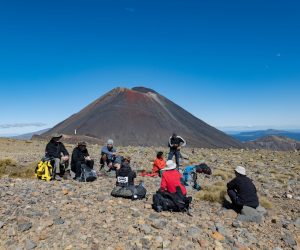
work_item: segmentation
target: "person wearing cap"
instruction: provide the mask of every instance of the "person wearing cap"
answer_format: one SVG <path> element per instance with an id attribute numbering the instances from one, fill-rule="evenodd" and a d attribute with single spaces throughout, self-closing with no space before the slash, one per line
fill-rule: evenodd
<path id="1" fill-rule="evenodd" d="M 163 170 L 160 188 L 160 191 L 164 192 L 175 193 L 176 193 L 176 187 L 179 187 L 181 190 L 183 195 L 185 196 L 187 192 L 186 193 L 186 189 L 182 182 L 183 182 L 182 176 L 176 168 L 176 164 L 171 160 L 169 160 L 166 162 L 166 166 Z"/>
<path id="2" fill-rule="evenodd" d="M 186 145 L 186 141 L 180 136 L 179 136 L 175 133 L 173 133 L 169 140 L 168 144 L 170 149 L 168 157 L 168 160 L 172 160 L 174 155 L 175 155 L 175 157 L 177 168 L 179 167 L 180 151 L 181 147 Z"/>
<path id="3" fill-rule="evenodd" d="M 246 172 L 245 168 L 241 166 L 237 166 L 235 170 L 235 173 L 236 177 L 228 183 L 227 184 L 227 192 L 232 202 L 232 208 L 237 209 L 235 210 L 240 211 L 243 207 L 244 206 L 248 206 L 253 208 L 257 208 L 259 206 L 259 202 L 256 188 L 251 179 L 246 176 Z"/>
<path id="4" fill-rule="evenodd" d="M 112 168 L 116 157 L 116 149 L 114 147 L 114 143 L 112 139 L 110 139 L 107 141 L 107 145 L 104 146 L 101 150 L 100 167 L 101 170 L 103 168 L 106 163 L 109 168 Z"/>
<path id="5" fill-rule="evenodd" d="M 64 145 L 61 141 L 60 141 L 63 136 L 60 134 L 53 134 L 51 139 L 49 143 L 46 146 L 45 153 L 46 157 L 53 158 L 54 162 L 55 174 L 55 179 L 57 180 L 61 180 L 61 179 L 60 175 L 61 171 L 60 167 L 62 163 L 63 164 L 68 165 L 69 155 L 69 154 Z"/>
<path id="6" fill-rule="evenodd" d="M 84 164 L 90 168 L 93 169 L 94 164 L 94 160 L 92 160 L 88 152 L 87 147 L 87 143 L 85 142 L 79 142 L 77 146 L 78 147 L 75 147 L 72 154 L 71 163 L 71 169 L 75 174 L 75 178 L 73 179 L 77 180 L 80 178 L 82 170 L 82 164 Z"/>

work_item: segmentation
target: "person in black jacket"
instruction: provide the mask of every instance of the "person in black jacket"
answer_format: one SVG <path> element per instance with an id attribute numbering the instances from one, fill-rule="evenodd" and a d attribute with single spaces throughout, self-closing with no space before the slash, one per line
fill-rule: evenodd
<path id="1" fill-rule="evenodd" d="M 136 177 L 136 172 L 133 171 L 130 166 L 130 157 L 124 157 L 126 158 L 122 158 L 122 162 L 121 164 L 117 163 L 116 166 L 116 176 L 117 180 L 116 182 L 116 186 L 123 186 L 121 187 L 130 186 L 134 186 L 134 180 Z"/>
<path id="2" fill-rule="evenodd" d="M 77 147 L 75 148 L 74 149 L 72 153 L 71 164 L 71 169 L 74 173 L 75 171 L 75 178 L 73 178 L 77 180 L 79 179 L 81 175 L 82 169 L 81 165 L 84 164 L 90 168 L 93 169 L 94 164 L 94 160 L 91 159 L 88 152 L 86 142 L 79 142 Z"/>
<path id="3" fill-rule="evenodd" d="M 46 146 L 45 153 L 46 157 L 49 157 L 54 158 L 55 178 L 57 180 L 61 180 L 61 179 L 60 175 L 61 171 L 60 167 L 62 163 L 63 164 L 68 165 L 69 155 L 69 154 L 65 147 L 63 143 L 61 142 L 60 141 L 63 136 L 59 134 L 54 134 L 51 139 L 49 143 Z"/>
<path id="4" fill-rule="evenodd" d="M 180 151 L 181 147 L 186 145 L 186 141 L 181 137 L 179 136 L 175 133 L 173 133 L 171 137 L 169 139 L 169 143 L 168 143 L 170 150 L 168 157 L 168 160 L 172 160 L 174 155 L 175 155 L 175 157 L 177 168 L 179 167 Z"/>
<path id="5" fill-rule="evenodd" d="M 240 211 L 243 207 L 244 206 L 248 206 L 253 208 L 257 208 L 259 206 L 259 202 L 256 188 L 251 179 L 246 176 L 246 172 L 245 168 L 241 166 L 237 166 L 235 170 L 236 177 L 228 183 L 227 184 L 227 192 L 232 202 L 232 208 L 236 210 L 236 211 Z"/>

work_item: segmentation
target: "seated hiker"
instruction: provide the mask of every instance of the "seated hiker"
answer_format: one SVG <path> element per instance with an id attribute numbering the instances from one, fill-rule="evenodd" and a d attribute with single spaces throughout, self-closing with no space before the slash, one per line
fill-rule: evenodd
<path id="1" fill-rule="evenodd" d="M 211 170 L 205 163 L 201 163 L 198 165 L 194 165 L 186 166 L 183 172 L 184 185 L 186 186 L 190 186 L 199 191 L 201 188 L 199 184 L 197 182 L 197 174 L 199 173 L 203 173 L 209 175 L 211 175 Z"/>
<path id="2" fill-rule="evenodd" d="M 55 175 L 54 179 L 57 180 L 61 180 L 61 176 L 60 175 L 64 173 L 63 172 L 61 168 L 62 163 L 63 164 L 68 167 L 69 154 L 65 147 L 63 143 L 61 142 L 60 141 L 63 136 L 60 134 L 54 134 L 51 139 L 49 143 L 46 146 L 45 153 L 46 157 L 53 158 L 54 163 Z"/>
<path id="3" fill-rule="evenodd" d="M 166 166 L 166 163 L 163 157 L 163 151 L 162 153 L 161 151 L 157 153 L 157 157 L 154 162 L 152 170 L 152 174 L 155 176 L 159 176 L 160 175 L 160 171 Z"/>
<path id="4" fill-rule="evenodd" d="M 133 199 L 140 199 L 144 198 L 146 194 L 146 190 L 143 185 L 143 183 L 138 184 L 140 185 L 135 186 L 134 184 L 134 180 L 136 177 L 136 173 L 131 169 L 130 164 L 130 157 L 124 157 L 126 158 L 122 158 L 122 160 L 121 164 L 117 163 L 115 164 L 116 168 L 116 187 L 112 190 L 111 195 L 115 197 L 119 197 Z"/>
<path id="5" fill-rule="evenodd" d="M 187 192 L 183 184 L 182 176 L 176 168 L 176 164 L 172 160 L 168 160 L 162 174 L 162 177 L 160 189 L 153 197 L 153 203 L 152 207 L 158 212 L 163 211 L 172 211 L 177 212 L 184 211 L 188 211 L 192 198 L 186 196 Z"/>
<path id="6" fill-rule="evenodd" d="M 113 145 L 114 143 L 112 139 L 110 139 L 107 141 L 107 145 L 102 148 L 101 151 L 100 165 L 100 169 L 102 169 L 105 165 L 105 164 L 110 168 L 114 167 L 113 166 L 113 162 L 115 161 L 116 154 L 116 150 Z"/>
<path id="7" fill-rule="evenodd" d="M 166 165 L 166 163 L 163 157 L 163 152 L 159 151 L 157 154 L 157 156 L 153 164 L 152 172 L 150 173 L 146 173 L 144 172 L 139 175 L 143 176 L 147 176 L 152 177 L 160 176 L 160 172 Z"/>
<path id="8" fill-rule="evenodd" d="M 251 179 L 246 176 L 246 172 L 245 168 L 241 166 L 237 166 L 235 170 L 235 173 L 236 177 L 228 183 L 227 184 L 227 192 L 232 202 L 232 208 L 237 211 L 240 211 L 243 207 L 244 206 L 248 206 L 253 208 L 257 208 L 259 205 L 258 197 L 256 188 Z"/>
<path id="9" fill-rule="evenodd" d="M 92 160 L 88 153 L 87 146 L 86 142 L 79 142 L 77 147 L 75 147 L 72 154 L 71 163 L 71 169 L 75 174 L 75 178 L 73 179 L 79 180 L 81 175 L 82 169 L 82 165 L 85 165 L 91 169 L 93 169 L 94 164 L 94 160 Z"/>

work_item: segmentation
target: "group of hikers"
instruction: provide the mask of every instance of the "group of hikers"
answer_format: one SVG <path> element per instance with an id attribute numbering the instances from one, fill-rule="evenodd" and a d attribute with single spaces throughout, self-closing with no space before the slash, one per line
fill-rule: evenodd
<path id="1" fill-rule="evenodd" d="M 199 191 L 201 188 L 197 181 L 197 174 L 202 173 L 207 175 L 211 175 L 211 169 L 204 161 L 197 165 L 186 166 L 185 168 L 180 168 L 181 148 L 186 145 L 186 141 L 174 132 L 167 143 L 170 149 L 167 160 L 168 161 L 164 161 L 163 152 L 158 152 L 153 164 L 152 172 L 148 173 L 142 172 L 140 176 L 161 177 L 161 182 L 159 190 L 153 196 L 153 203 L 152 207 L 158 212 L 163 211 L 188 211 L 193 197 L 187 197 L 187 186 L 193 188 Z M 136 172 L 131 169 L 130 164 L 131 158 L 122 156 L 118 154 L 112 139 L 109 139 L 106 145 L 101 149 L 100 166 L 100 171 L 108 173 L 114 174 L 116 178 L 116 185 L 111 194 L 111 196 L 135 199 L 144 199 L 147 191 L 142 181 L 139 185 L 135 185 L 134 181 L 137 176 Z M 227 207 L 239 212 L 245 206 L 249 206 L 255 208 L 259 206 L 259 203 L 256 189 L 251 179 L 247 177 L 245 168 L 241 166 L 237 166 L 235 170 L 236 177 L 227 184 L 227 192 L 232 202 Z M 75 173 L 74 180 L 79 181 L 93 181 L 98 177 L 94 169 L 94 161 L 90 156 L 87 149 L 87 143 L 82 141 L 77 144 L 72 153 L 71 158 L 71 170 Z M 45 152 L 47 158 L 50 159 L 53 165 L 53 179 L 60 181 L 67 171 L 70 177 L 69 163 L 70 159 L 69 153 L 61 141 L 62 135 L 58 134 L 54 134 L 46 147 Z M 175 155 L 175 162 L 172 160 Z"/>

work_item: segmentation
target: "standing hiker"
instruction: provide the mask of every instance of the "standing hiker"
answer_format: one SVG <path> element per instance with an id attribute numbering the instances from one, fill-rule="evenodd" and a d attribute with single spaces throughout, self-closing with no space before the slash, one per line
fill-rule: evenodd
<path id="1" fill-rule="evenodd" d="M 170 151 L 168 156 L 168 160 L 172 160 L 172 159 L 175 154 L 175 157 L 177 168 L 179 167 L 180 151 L 181 147 L 186 145 L 186 141 L 183 138 L 179 136 L 175 133 L 173 133 L 171 137 L 169 139 L 169 145 Z"/>
<path id="2" fill-rule="evenodd" d="M 61 170 L 61 165 L 64 165 L 65 169 L 68 166 L 69 154 L 65 147 L 63 143 L 61 142 L 60 141 L 63 136 L 60 134 L 53 134 L 51 139 L 49 143 L 46 146 L 45 153 L 46 157 L 53 158 L 54 163 L 55 175 L 54 179 L 59 181 L 62 179 L 60 175 L 62 174 L 63 170 L 62 168 Z"/>

